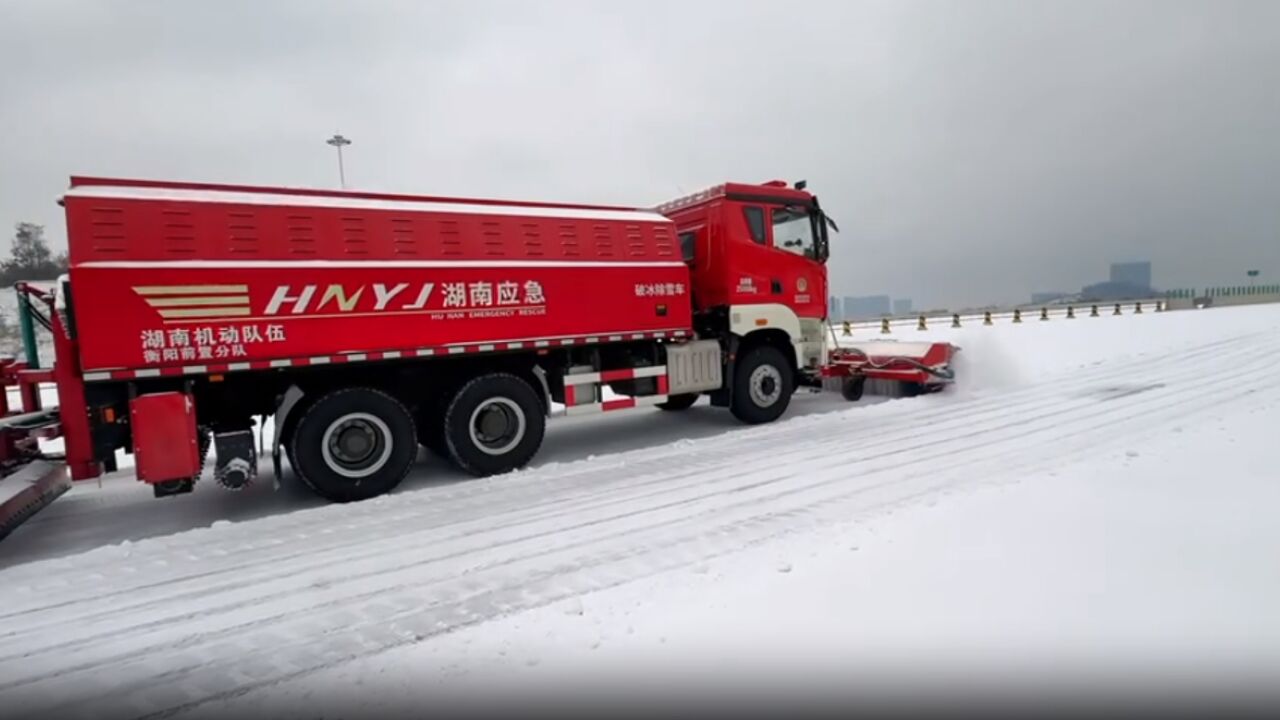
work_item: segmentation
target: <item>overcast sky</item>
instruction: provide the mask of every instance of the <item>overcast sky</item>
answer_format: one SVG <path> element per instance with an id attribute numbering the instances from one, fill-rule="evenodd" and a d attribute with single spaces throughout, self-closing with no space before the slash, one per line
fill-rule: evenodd
<path id="1" fill-rule="evenodd" d="M 42 223 L 56 246 L 66 244 L 57 198 L 72 173 L 311 186 L 337 186 L 336 159 L 324 139 L 338 130 L 355 141 L 346 151 L 348 185 L 362 189 L 647 205 L 726 180 L 806 179 L 842 227 L 832 246 L 831 278 L 836 293 L 912 296 L 918 308 L 1026 299 L 1033 290 L 1073 289 L 1104 278 L 1111 260 L 1150 259 L 1161 288 L 1245 281 L 1246 267 L 1280 277 L 1280 2 L 965 1 L 957 2 L 564 2 L 95 2 L 0 0 L 0 216 L 5 238 L 20 219 Z"/>

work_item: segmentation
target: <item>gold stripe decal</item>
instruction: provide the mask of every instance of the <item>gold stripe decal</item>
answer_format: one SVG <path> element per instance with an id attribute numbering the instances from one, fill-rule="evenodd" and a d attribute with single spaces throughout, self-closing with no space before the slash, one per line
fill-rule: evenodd
<path id="1" fill-rule="evenodd" d="M 222 318 L 241 318 L 251 315 L 250 298 L 247 285 L 176 285 L 172 286 L 142 286 L 132 288 L 154 310 L 167 322 L 189 322 Z"/>
<path id="2" fill-rule="evenodd" d="M 189 285 L 187 286 L 142 286 L 132 288 L 141 296 L 161 295 L 201 295 L 224 294 L 248 294 L 248 285 Z"/>
<path id="3" fill-rule="evenodd" d="M 249 295 L 239 295 L 235 296 L 174 297 L 166 297 L 146 298 L 148 304 L 154 308 L 178 307 L 213 306 L 238 305 L 247 305 L 249 301 Z"/>
<path id="4" fill-rule="evenodd" d="M 235 317 L 245 317 L 251 315 L 251 308 L 247 305 L 237 307 L 197 308 L 164 309 L 159 311 L 160 316 L 165 319 L 178 318 L 212 318 Z"/>

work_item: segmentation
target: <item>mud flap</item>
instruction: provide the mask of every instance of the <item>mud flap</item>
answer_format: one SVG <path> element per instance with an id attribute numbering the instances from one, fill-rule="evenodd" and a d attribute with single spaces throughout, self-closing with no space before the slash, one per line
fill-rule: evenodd
<path id="1" fill-rule="evenodd" d="M 732 379 L 735 375 L 737 354 L 741 344 L 740 338 L 735 335 L 730 335 L 727 339 L 727 359 L 722 374 L 723 381 L 721 388 L 707 393 L 711 405 L 717 407 L 729 407 L 732 402 L 732 388 L 734 383 Z"/>
<path id="2" fill-rule="evenodd" d="M 273 479 L 275 487 L 279 489 L 282 472 L 281 456 L 284 427 L 288 420 L 290 413 L 301 400 L 304 394 L 296 385 L 291 385 L 285 393 L 275 415 L 273 431 L 272 452 Z"/>

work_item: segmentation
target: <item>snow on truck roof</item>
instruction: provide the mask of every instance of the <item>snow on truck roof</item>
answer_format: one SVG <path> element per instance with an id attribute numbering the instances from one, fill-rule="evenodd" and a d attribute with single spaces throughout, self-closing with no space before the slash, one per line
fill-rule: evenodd
<path id="1" fill-rule="evenodd" d="M 63 198 L 90 198 L 222 203 L 254 205 L 287 205 L 305 207 L 331 207 L 372 210 L 453 212 L 458 213 L 515 215 L 640 222 L 670 223 L 669 219 L 652 209 L 615 206 L 399 194 L 308 188 L 154 181 L 129 179 L 74 176 Z"/>

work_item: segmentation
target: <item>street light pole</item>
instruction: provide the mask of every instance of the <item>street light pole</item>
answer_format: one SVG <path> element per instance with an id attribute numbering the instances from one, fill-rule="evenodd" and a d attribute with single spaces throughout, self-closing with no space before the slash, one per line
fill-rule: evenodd
<path id="1" fill-rule="evenodd" d="M 336 134 L 325 142 L 337 149 L 338 163 L 341 188 L 346 189 L 345 176 L 343 164 L 342 151 L 343 146 L 351 144 L 351 141 L 340 134 Z"/>

